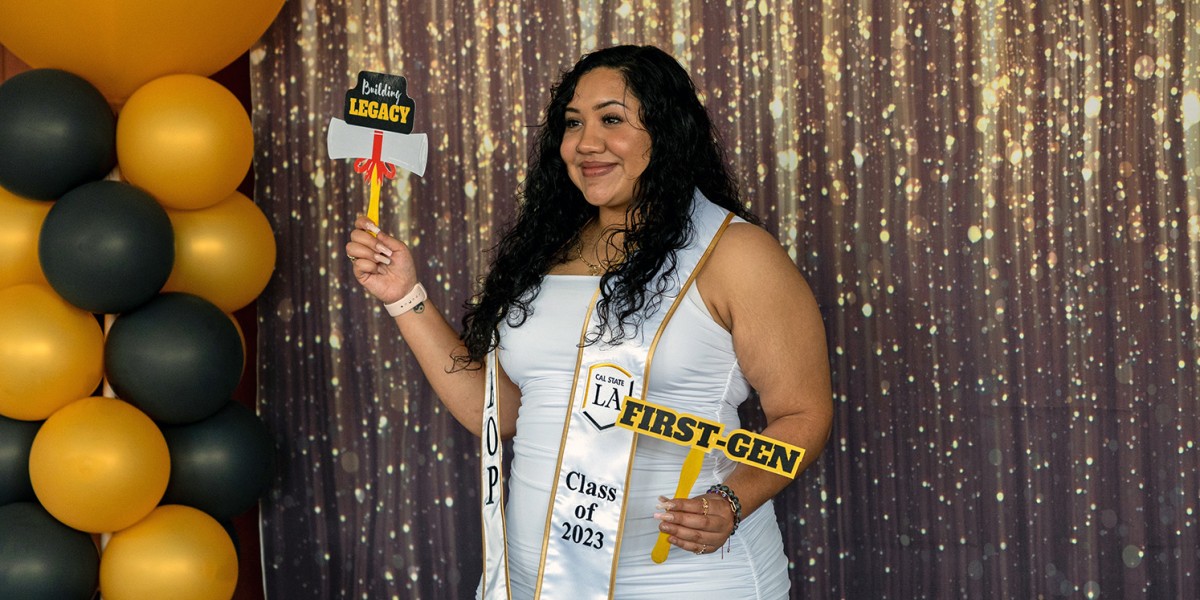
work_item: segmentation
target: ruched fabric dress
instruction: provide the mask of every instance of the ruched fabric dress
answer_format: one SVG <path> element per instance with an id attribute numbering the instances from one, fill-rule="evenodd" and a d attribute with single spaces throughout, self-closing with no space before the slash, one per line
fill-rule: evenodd
<path id="1" fill-rule="evenodd" d="M 548 275 L 533 305 L 533 315 L 519 327 L 502 327 L 499 360 L 505 373 L 522 391 L 514 443 L 506 518 L 512 598 L 532 599 L 541 553 L 546 514 L 576 364 L 578 336 L 599 277 Z M 629 486 L 629 501 L 616 577 L 614 599 L 780 599 L 788 596 L 787 563 L 772 503 L 768 502 L 743 520 L 727 551 L 696 555 L 672 546 L 667 562 L 655 565 L 649 557 L 658 533 L 655 515 L 658 496 L 673 496 L 687 448 L 643 435 L 638 441 Z M 653 358 L 646 401 L 725 423 L 727 432 L 740 426 L 736 409 L 751 390 L 737 362 L 730 334 L 714 321 L 693 284 L 671 320 Z M 707 453 L 699 477 L 688 497 L 703 493 L 712 484 L 722 482 L 736 465 L 717 451 Z"/>

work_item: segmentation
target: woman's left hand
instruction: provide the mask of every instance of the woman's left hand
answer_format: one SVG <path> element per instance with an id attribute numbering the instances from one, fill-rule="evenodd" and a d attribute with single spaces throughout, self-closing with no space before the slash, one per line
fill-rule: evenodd
<path id="1" fill-rule="evenodd" d="M 668 542 L 682 549 L 697 554 L 707 554 L 713 552 L 727 542 L 733 531 L 733 515 L 729 502 L 717 494 L 707 493 L 690 499 L 659 497 L 658 512 L 653 516 L 660 521 L 659 530 L 669 535 Z"/>

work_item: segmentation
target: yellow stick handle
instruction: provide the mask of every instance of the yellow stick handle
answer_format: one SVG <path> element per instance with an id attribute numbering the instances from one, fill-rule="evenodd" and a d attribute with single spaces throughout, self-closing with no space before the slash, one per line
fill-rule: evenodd
<path id="1" fill-rule="evenodd" d="M 380 205 L 380 175 L 376 169 L 371 179 L 370 196 L 367 213 L 367 217 L 378 227 L 380 221 L 379 217 Z"/>
<path id="2" fill-rule="evenodd" d="M 699 447 L 692 447 L 686 457 L 681 470 L 680 477 L 674 497 L 679 498 L 685 497 L 691 489 L 697 478 L 703 462 L 704 450 Z M 667 533 L 660 532 L 651 554 L 652 560 L 658 564 L 665 562 L 670 548 Z"/>

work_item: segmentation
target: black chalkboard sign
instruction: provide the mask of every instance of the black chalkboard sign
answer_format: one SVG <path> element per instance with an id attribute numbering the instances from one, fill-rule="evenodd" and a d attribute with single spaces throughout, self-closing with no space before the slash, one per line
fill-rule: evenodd
<path id="1" fill-rule="evenodd" d="M 347 91 L 346 95 L 344 120 L 349 124 L 405 134 L 412 133 L 415 114 L 413 101 L 407 94 L 407 80 L 402 76 L 363 71 L 358 74 L 358 81 L 355 87 Z"/>

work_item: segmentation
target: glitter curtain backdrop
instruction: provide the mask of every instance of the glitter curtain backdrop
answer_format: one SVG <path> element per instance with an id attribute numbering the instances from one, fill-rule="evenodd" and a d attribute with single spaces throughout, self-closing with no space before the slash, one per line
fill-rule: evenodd
<path id="1" fill-rule="evenodd" d="M 368 188 L 348 165 L 325 156 L 325 129 L 359 69 L 404 74 L 417 104 L 416 130 L 431 135 L 430 162 L 424 179 L 405 174 L 385 186 L 383 227 L 415 245 L 424 283 L 456 322 L 499 229 L 510 215 L 534 126 L 557 74 L 590 48 L 615 43 L 655 43 L 676 55 L 694 76 L 723 132 L 748 201 L 794 257 L 825 309 L 838 411 L 829 447 L 779 502 L 797 598 L 1197 598 L 1197 465 L 1200 287 L 1200 7 L 1195 1 L 1123 2 L 727 2 L 357 2 L 290 2 L 253 54 L 258 200 L 278 229 L 280 269 L 260 302 L 260 402 L 285 458 L 282 482 L 263 506 L 267 588 L 272 598 L 470 598 L 479 574 L 479 519 L 475 501 L 476 441 L 444 413 L 385 314 L 353 285 L 343 246 L 353 216 L 363 210 Z"/>

